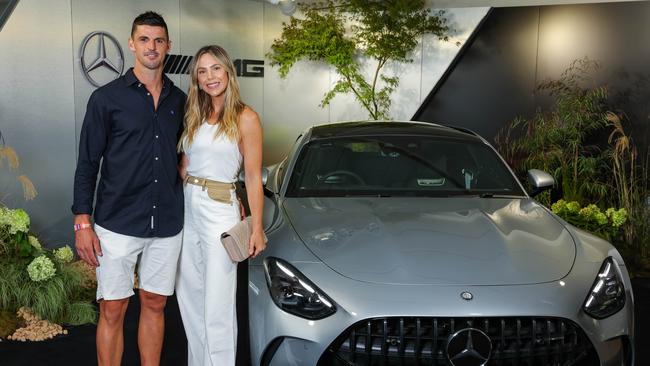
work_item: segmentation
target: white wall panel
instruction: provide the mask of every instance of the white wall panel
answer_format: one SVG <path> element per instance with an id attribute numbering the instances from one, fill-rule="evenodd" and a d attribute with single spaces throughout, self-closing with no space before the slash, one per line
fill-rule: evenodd
<path id="1" fill-rule="evenodd" d="M 34 201 L 23 202 L 21 186 L 14 180 L 15 174 L 8 172 L 6 165 L 0 171 L 0 194 L 4 194 L 0 200 L 11 207 L 24 207 L 32 219 L 32 231 L 39 233 L 46 244 L 61 245 L 71 231 L 72 220 L 69 208 L 72 200 L 72 183 L 75 165 L 74 104 L 72 35 L 69 0 L 51 0 L 46 3 L 35 0 L 21 0 L 0 33 L 0 125 L 0 129 L 5 137 L 5 142 L 16 150 L 21 159 L 20 174 L 28 174 L 39 193 Z"/>
<path id="2" fill-rule="evenodd" d="M 194 55 L 200 47 L 211 44 L 217 44 L 225 48 L 232 59 L 247 59 L 262 60 L 264 52 L 263 47 L 263 4 L 255 1 L 232 1 L 195 0 L 181 2 L 181 34 L 183 46 L 181 50 L 183 55 Z M 263 110 L 263 87 L 264 79 L 257 77 L 239 77 L 242 99 L 253 108 L 258 111 Z M 189 85 L 189 78 L 184 75 L 184 91 Z"/>
<path id="3" fill-rule="evenodd" d="M 329 110 L 318 107 L 323 95 L 329 90 L 330 80 L 329 68 L 323 64 L 312 62 L 302 62 L 295 64 L 286 79 L 280 78 L 276 67 L 271 67 L 267 58 L 265 68 L 263 118 L 265 122 L 265 137 L 264 162 L 270 164 L 276 162 L 289 151 L 291 145 L 302 130 L 312 125 L 327 123 L 330 119 Z M 280 36 L 282 29 L 282 22 L 288 21 L 288 17 L 282 14 L 279 7 L 265 4 L 264 11 L 264 49 L 265 53 L 269 51 L 274 39 Z"/>
<path id="4" fill-rule="evenodd" d="M 122 0 L 101 1 L 71 0 L 72 20 L 73 35 L 71 40 L 74 51 L 74 71 L 76 136 L 79 136 L 88 99 L 95 87 L 89 83 L 82 72 L 80 62 L 80 49 L 84 39 L 87 35 L 95 31 L 104 31 L 114 36 L 120 44 L 124 55 L 124 72 L 134 65 L 134 57 L 128 46 L 133 19 L 138 15 L 146 11 L 152 10 L 158 12 L 165 18 L 172 46 L 170 53 L 178 53 L 182 47 L 180 33 L 179 0 L 140 0 L 136 1 Z M 99 80 L 111 80 L 115 75 L 102 67 L 91 74 Z M 97 46 L 96 41 L 87 46 L 86 56 L 90 57 Z M 170 75 L 170 79 L 178 86 L 185 89 L 180 83 L 180 77 L 176 75 Z M 117 59 L 117 54 L 107 47 L 108 55 L 112 61 Z"/>
<path id="5" fill-rule="evenodd" d="M 9 144 L 16 148 L 22 159 L 22 170 L 32 178 L 40 194 L 34 202 L 22 203 L 20 187 L 4 171 L 0 179 L 0 192 L 10 192 L 10 197 L 1 197 L 7 204 L 25 206 L 33 218 L 33 228 L 48 242 L 55 245 L 72 242 L 70 205 L 72 201 L 73 182 L 78 141 L 88 98 L 95 88 L 84 76 L 80 67 L 82 42 L 90 32 L 105 31 L 116 38 L 123 52 L 124 70 L 133 65 L 133 57 L 127 45 L 133 17 L 147 10 L 157 11 L 166 18 L 172 43 L 171 54 L 192 55 L 203 45 L 216 43 L 224 46 L 233 59 L 265 60 L 264 77 L 239 77 L 243 100 L 259 112 L 264 124 L 265 138 L 264 160 L 266 164 L 277 162 L 288 150 L 300 132 L 309 126 L 337 121 L 366 119 L 368 115 L 349 94 L 337 96 L 327 108 L 318 107 L 322 98 L 339 76 L 326 65 L 318 62 L 300 62 L 295 65 L 286 79 L 281 79 L 265 57 L 274 39 L 280 36 L 283 22 L 290 20 L 278 7 L 263 1 L 235 0 L 53 0 L 47 1 L 21 0 L 0 35 L 0 128 Z M 392 118 L 404 120 L 409 119 L 460 49 L 452 43 L 443 44 L 426 35 L 413 54 L 414 63 L 400 65 L 387 65 L 385 71 L 390 75 L 400 75 L 400 85 L 393 97 Z M 488 8 L 449 9 L 450 20 L 457 32 L 454 40 L 464 41 L 485 14 Z M 190 84 L 188 75 L 168 75 L 185 92 Z M 107 70 L 98 70 L 91 74 L 108 82 L 115 76 Z M 90 42 L 85 54 L 90 59 L 97 53 L 97 40 Z M 109 47 L 108 55 L 114 62 L 119 54 Z M 368 64 L 366 69 L 370 74 L 374 65 Z"/>

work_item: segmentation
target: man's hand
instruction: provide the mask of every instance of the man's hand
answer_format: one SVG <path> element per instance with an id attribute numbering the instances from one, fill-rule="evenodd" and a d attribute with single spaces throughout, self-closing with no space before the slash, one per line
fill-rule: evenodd
<path id="1" fill-rule="evenodd" d="M 75 232 L 75 245 L 77 253 L 81 260 L 94 267 L 100 266 L 96 256 L 102 256 L 102 252 L 99 240 L 91 225 L 91 227 L 84 228 Z M 89 224 L 90 222 L 89 215 L 79 215 L 75 217 L 75 224 Z"/>
<path id="2" fill-rule="evenodd" d="M 77 253 L 82 260 L 93 267 L 100 266 L 96 256 L 102 256 L 101 248 L 99 240 L 96 234 L 92 228 L 89 228 L 80 230 L 75 233 L 75 244 Z"/>

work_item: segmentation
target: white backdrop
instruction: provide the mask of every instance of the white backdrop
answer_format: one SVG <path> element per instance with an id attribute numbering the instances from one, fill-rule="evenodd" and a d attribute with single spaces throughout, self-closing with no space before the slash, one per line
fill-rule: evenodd
<path id="1" fill-rule="evenodd" d="M 224 46 L 234 59 L 264 60 L 273 39 L 280 35 L 282 22 L 289 20 L 278 7 L 261 1 L 236 0 L 89 0 L 21 0 L 0 33 L 0 127 L 7 143 L 16 149 L 21 159 L 20 173 L 9 172 L 5 167 L 0 169 L 0 199 L 9 206 L 25 208 L 32 218 L 32 228 L 47 245 L 55 247 L 71 243 L 72 237 L 70 209 L 78 138 L 88 98 L 94 88 L 82 74 L 80 63 L 81 44 L 87 35 L 95 31 L 105 31 L 118 39 L 124 55 L 125 69 L 132 65 L 133 59 L 127 43 L 133 18 L 143 11 L 154 10 L 165 16 L 172 42 L 172 54 L 193 55 L 200 46 L 215 43 Z M 275 69 L 266 64 L 263 77 L 240 77 L 243 99 L 260 113 L 265 128 L 265 164 L 275 163 L 288 150 L 300 131 L 311 125 L 337 121 L 366 119 L 367 115 L 350 96 L 338 96 L 327 109 L 318 107 L 322 96 L 336 82 L 337 74 L 325 65 L 311 62 L 303 62 L 294 66 L 286 80 L 280 79 Z M 387 71 L 400 76 L 400 85 L 393 97 L 392 118 L 408 121 L 461 48 L 452 43 L 442 43 L 433 37 L 425 36 L 413 55 L 414 62 L 406 65 L 386 65 Z M 454 41 L 464 42 L 487 13 L 488 8 L 448 9 L 448 16 L 455 31 Z M 14 179 L 15 175 L 25 173 L 31 178 L 40 194 L 34 201 L 24 203 L 19 185 Z M 188 75 L 170 75 L 171 79 L 184 91 L 188 85 Z M 93 76 L 110 80 L 113 74 L 98 69 Z M 86 57 L 92 58 L 97 46 L 93 40 L 86 50 Z M 115 48 L 107 47 L 107 56 L 117 58 Z"/>

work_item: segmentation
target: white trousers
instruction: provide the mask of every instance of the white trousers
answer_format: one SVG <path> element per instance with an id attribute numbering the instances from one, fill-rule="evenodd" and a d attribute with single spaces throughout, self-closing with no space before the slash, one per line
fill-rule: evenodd
<path id="1" fill-rule="evenodd" d="M 235 365 L 237 329 L 236 316 L 236 286 L 237 264 L 230 259 L 220 241 L 220 235 L 232 227 L 240 220 L 239 205 L 232 191 L 232 204 L 226 204 L 212 200 L 200 186 L 188 184 L 185 187 L 185 215 L 182 245 L 176 282 L 176 292 L 183 323 L 188 342 L 188 366 L 224 366 Z"/>

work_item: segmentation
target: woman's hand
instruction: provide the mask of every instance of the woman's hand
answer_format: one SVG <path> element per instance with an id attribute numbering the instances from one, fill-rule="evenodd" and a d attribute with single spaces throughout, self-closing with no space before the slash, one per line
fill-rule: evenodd
<path id="1" fill-rule="evenodd" d="M 251 235 L 249 246 L 249 254 L 251 258 L 254 258 L 262 252 L 266 247 L 264 240 L 264 236 L 262 230 L 255 230 Z"/>

